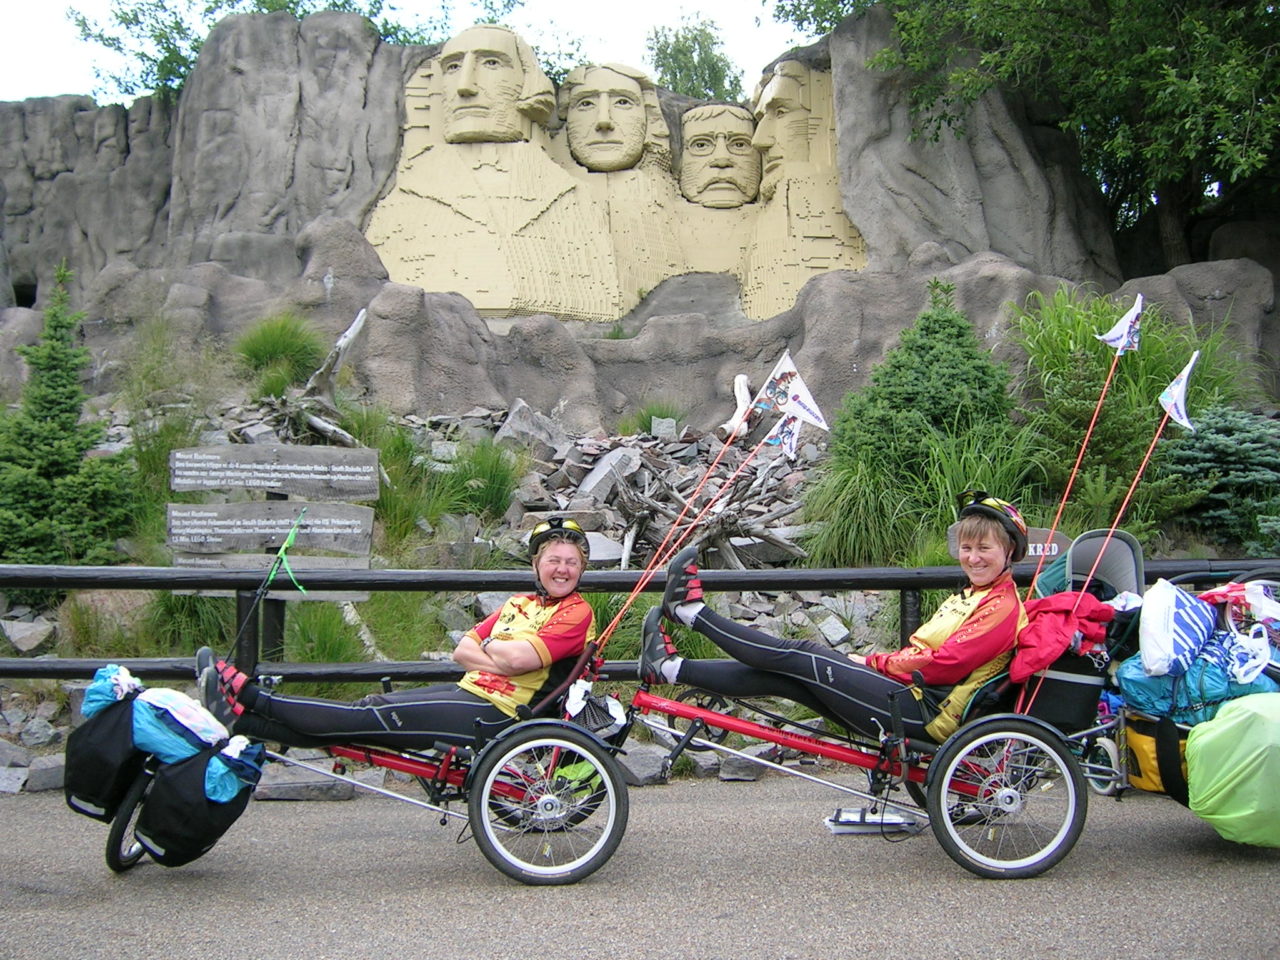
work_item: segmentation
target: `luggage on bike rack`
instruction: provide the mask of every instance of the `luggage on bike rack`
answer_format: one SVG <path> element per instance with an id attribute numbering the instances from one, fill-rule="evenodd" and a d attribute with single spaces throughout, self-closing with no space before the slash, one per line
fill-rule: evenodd
<path id="1" fill-rule="evenodd" d="M 135 836 L 151 857 L 164 866 L 180 866 L 195 860 L 209 851 L 246 809 L 252 790 L 252 783 L 243 782 L 244 773 L 237 773 L 244 785 L 228 800 L 223 802 L 209 798 L 206 783 L 209 765 L 222 762 L 218 747 L 209 747 L 181 761 L 162 765 L 156 771 L 138 819 Z"/>
<path id="2" fill-rule="evenodd" d="M 1066 652 L 1044 670 L 1032 675 L 1026 683 L 1036 694 L 1025 711 L 1028 715 L 1045 721 L 1068 734 L 1094 726 L 1097 720 L 1099 700 L 1107 681 L 1107 661 Z"/>
<path id="3" fill-rule="evenodd" d="M 1226 704 L 1213 719 L 1197 726 L 1189 734 L 1187 748 L 1190 810 L 1207 822 L 1225 839 L 1259 846 L 1280 847 L 1280 793 L 1275 788 L 1280 779 L 1280 693 L 1249 695 Z"/>
<path id="4" fill-rule="evenodd" d="M 110 822 L 129 788 L 142 771 L 147 754 L 135 746 L 132 727 L 135 691 L 97 711 L 68 735 L 65 750 L 65 770 L 64 793 L 68 806 L 76 812 L 101 821 Z"/>
<path id="5" fill-rule="evenodd" d="M 1168 717 L 1157 718 L 1126 711 L 1125 736 L 1129 785 L 1143 791 L 1167 794 L 1185 805 L 1188 791 L 1186 754 L 1188 734 L 1191 728 L 1183 724 L 1178 724 Z"/>

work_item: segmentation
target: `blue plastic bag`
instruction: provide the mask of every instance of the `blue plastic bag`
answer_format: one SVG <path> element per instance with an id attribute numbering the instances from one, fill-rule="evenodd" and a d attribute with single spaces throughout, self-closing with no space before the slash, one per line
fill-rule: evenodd
<path id="1" fill-rule="evenodd" d="M 1280 684 L 1263 674 L 1247 685 L 1232 682 L 1223 664 L 1229 658 L 1226 652 L 1215 648 L 1221 645 L 1211 639 L 1183 676 L 1150 676 L 1145 672 L 1140 653 L 1121 663 L 1116 672 L 1116 680 L 1129 708 L 1154 716 L 1170 716 L 1175 722 L 1191 725 L 1197 724 L 1213 718 L 1224 703 L 1236 698 L 1256 693 L 1280 692 Z"/>

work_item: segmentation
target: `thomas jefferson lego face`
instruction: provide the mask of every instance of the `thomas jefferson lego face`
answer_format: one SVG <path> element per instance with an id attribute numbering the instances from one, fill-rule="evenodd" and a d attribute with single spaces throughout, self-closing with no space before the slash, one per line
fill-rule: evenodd
<path id="1" fill-rule="evenodd" d="M 524 71 L 517 54 L 515 37 L 506 31 L 490 27 L 473 27 L 446 42 L 440 57 L 444 96 L 444 140 L 451 143 L 480 142 L 510 142 L 528 139 L 527 121 L 519 112 L 518 105 L 524 81 Z"/>
<path id="2" fill-rule="evenodd" d="M 647 119 L 639 82 L 605 67 L 594 67 L 585 72 L 582 83 L 572 89 L 566 117 L 570 150 L 575 160 L 588 169 L 596 171 L 616 171 L 633 167 L 642 155 L 647 127 Z"/>
<path id="3" fill-rule="evenodd" d="M 733 208 L 750 202 L 755 198 L 761 177 L 761 156 L 752 143 L 754 124 L 748 117 L 726 111 L 712 117 L 688 117 L 683 124 L 683 149 L 680 177 L 681 190 L 686 199 L 710 208 Z"/>
<path id="4" fill-rule="evenodd" d="M 771 198 L 778 184 L 787 174 L 786 165 L 807 161 L 809 157 L 808 125 L 810 110 L 803 105 L 801 81 L 796 78 L 784 75 L 775 75 L 762 91 L 755 107 L 757 124 L 753 142 L 762 159 L 762 178 L 760 192 L 765 199 Z"/>

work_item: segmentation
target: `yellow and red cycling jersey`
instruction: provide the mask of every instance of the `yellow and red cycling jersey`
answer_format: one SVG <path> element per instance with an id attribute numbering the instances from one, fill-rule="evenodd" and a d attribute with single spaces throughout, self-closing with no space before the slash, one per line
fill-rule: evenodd
<path id="1" fill-rule="evenodd" d="M 489 639 L 495 642 L 525 641 L 531 644 L 541 659 L 542 667 L 522 674 L 508 676 L 477 670 L 468 671 L 458 685 L 488 700 L 509 716 L 515 716 L 517 706 L 532 703 L 547 680 L 551 665 L 557 661 L 577 657 L 596 634 L 592 607 L 576 592 L 557 601 L 530 595 L 515 595 L 500 608 L 466 634 L 478 642 Z"/>

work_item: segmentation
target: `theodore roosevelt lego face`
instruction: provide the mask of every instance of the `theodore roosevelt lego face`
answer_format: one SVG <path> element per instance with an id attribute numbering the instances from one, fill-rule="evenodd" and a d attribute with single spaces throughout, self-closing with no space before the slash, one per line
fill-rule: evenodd
<path id="1" fill-rule="evenodd" d="M 761 177 L 761 155 L 751 143 L 755 124 L 749 112 L 738 107 L 712 107 L 693 108 L 685 114 L 682 122 L 683 148 L 680 172 L 680 187 L 686 199 L 710 208 L 734 208 L 755 200 Z"/>
<path id="2" fill-rule="evenodd" d="M 578 163 L 590 170 L 607 172 L 631 168 L 639 161 L 644 149 L 648 122 L 639 82 L 607 67 L 596 66 L 588 69 L 582 77 L 582 82 L 571 89 L 566 116 L 570 152 Z"/>
<path id="3" fill-rule="evenodd" d="M 517 51 L 515 36 L 506 30 L 481 26 L 465 30 L 445 43 L 440 59 L 444 96 L 444 140 L 450 143 L 483 142 L 510 142 L 528 139 L 528 122 L 518 109 L 525 73 Z"/>
<path id="4" fill-rule="evenodd" d="M 758 96 L 754 110 L 757 122 L 753 143 L 762 158 L 762 177 L 760 192 L 766 200 L 772 197 L 779 183 L 787 174 L 786 166 L 809 160 L 809 120 L 811 112 L 807 105 L 803 81 L 799 75 L 804 69 L 801 65 L 783 63 L 777 69 L 790 72 L 776 72 Z"/>

